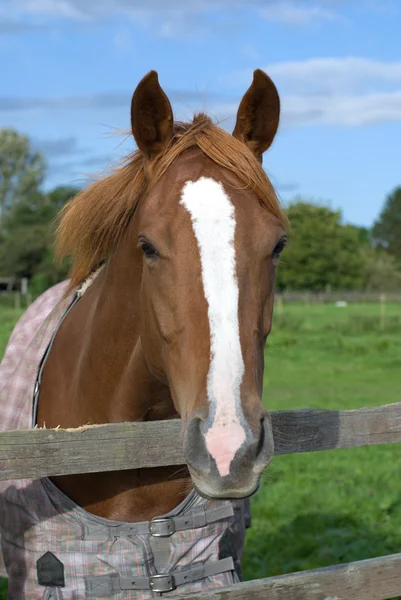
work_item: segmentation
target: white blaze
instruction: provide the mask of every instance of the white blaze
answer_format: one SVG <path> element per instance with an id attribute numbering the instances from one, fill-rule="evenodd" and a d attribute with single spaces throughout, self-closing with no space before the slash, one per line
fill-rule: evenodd
<path id="1" fill-rule="evenodd" d="M 211 360 L 208 375 L 207 390 L 210 407 L 209 428 L 205 436 L 207 449 L 216 462 L 217 467 L 221 476 L 228 475 L 231 463 L 236 453 L 247 437 L 243 425 L 245 421 L 240 401 L 240 388 L 244 372 L 244 365 L 240 340 L 238 314 L 238 300 L 239 294 L 236 273 L 236 261 L 234 241 L 236 223 L 234 207 L 222 185 L 213 179 L 202 177 L 196 182 L 188 181 L 184 186 L 180 203 L 188 210 L 199 249 L 205 298 L 208 304 L 208 312 L 211 340 Z"/>

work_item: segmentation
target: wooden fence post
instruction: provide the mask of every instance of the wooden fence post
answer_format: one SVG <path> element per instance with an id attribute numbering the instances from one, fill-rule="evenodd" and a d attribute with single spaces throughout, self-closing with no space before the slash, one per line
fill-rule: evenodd
<path id="1" fill-rule="evenodd" d="M 284 308 L 282 295 L 280 293 L 277 298 L 277 315 L 279 324 L 281 324 L 283 315 Z"/>
<path id="2" fill-rule="evenodd" d="M 21 307 L 21 295 L 19 291 L 16 291 L 14 295 L 14 309 L 17 311 L 19 311 Z"/>
<path id="3" fill-rule="evenodd" d="M 380 297 L 380 322 L 379 324 L 380 330 L 384 330 L 385 326 L 385 312 L 386 306 L 385 308 L 386 298 L 386 294 L 381 292 Z"/>

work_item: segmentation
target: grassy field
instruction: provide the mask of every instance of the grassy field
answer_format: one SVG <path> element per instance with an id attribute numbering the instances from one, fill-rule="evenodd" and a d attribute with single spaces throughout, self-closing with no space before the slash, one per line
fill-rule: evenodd
<path id="1" fill-rule="evenodd" d="M 299 455 L 276 457 L 266 475 L 262 488 L 253 501 L 253 525 L 248 534 L 244 559 L 245 578 L 263 577 L 399 552 L 401 548 L 401 446 L 393 445 L 330 451 Z M 350 305 L 345 308 L 317 305 L 312 306 L 292 305 L 284 306 L 282 314 L 275 314 L 275 325 L 267 346 L 264 397 L 266 405 L 270 410 L 305 408 L 347 409 L 374 406 L 399 401 L 401 354 L 401 305 L 387 305 L 384 319 L 380 317 L 380 306 L 373 305 Z"/>
<path id="2" fill-rule="evenodd" d="M 252 502 L 253 524 L 248 533 L 244 558 L 244 575 L 246 579 L 264 577 L 399 552 L 401 548 L 401 447 L 394 445 L 331 451 L 309 454 L 276 457 L 267 472 L 260 490 Z M 266 349 L 265 404 L 271 410 L 305 408 L 349 409 L 380 405 L 399 401 L 401 361 L 401 305 L 386 305 L 384 319 L 376 303 L 338 308 L 331 305 L 285 305 L 275 316 L 274 327 Z M 4 348 L 16 314 L 11 310 L 0 312 L 0 353 Z"/>

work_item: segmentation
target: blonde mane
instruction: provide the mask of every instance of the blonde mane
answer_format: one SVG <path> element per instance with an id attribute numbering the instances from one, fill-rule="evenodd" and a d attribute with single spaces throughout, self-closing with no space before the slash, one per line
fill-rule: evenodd
<path id="1" fill-rule="evenodd" d="M 236 174 L 246 187 L 252 189 L 269 212 L 285 223 L 286 219 L 274 190 L 262 166 L 247 147 L 241 142 L 217 126 L 205 114 L 198 114 L 191 123 L 175 123 L 174 135 L 165 153 L 159 158 L 152 171 L 152 180 L 146 179 L 143 156 L 140 151 L 136 151 L 126 159 L 124 164 L 106 177 L 94 183 L 77 195 L 60 213 L 60 221 L 57 229 L 56 246 L 58 257 L 71 256 L 72 266 L 70 275 L 72 287 L 78 285 L 106 258 L 114 251 L 126 228 L 139 201 L 147 192 L 163 175 L 177 157 L 190 148 L 197 147 L 218 165 Z"/>

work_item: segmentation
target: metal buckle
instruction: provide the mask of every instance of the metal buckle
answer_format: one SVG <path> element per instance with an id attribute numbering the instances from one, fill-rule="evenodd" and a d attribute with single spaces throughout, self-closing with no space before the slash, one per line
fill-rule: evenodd
<path id="1" fill-rule="evenodd" d="M 172 535 L 176 531 L 175 526 L 173 519 L 168 517 L 162 518 L 158 518 L 156 517 L 150 521 L 149 526 L 149 530 L 152 536 L 157 537 L 168 537 Z M 158 530 L 158 526 L 164 527 L 163 531 Z"/>
<path id="2" fill-rule="evenodd" d="M 157 574 L 149 577 L 150 589 L 154 592 L 159 593 L 163 593 L 172 591 L 177 588 L 173 574 Z"/>

